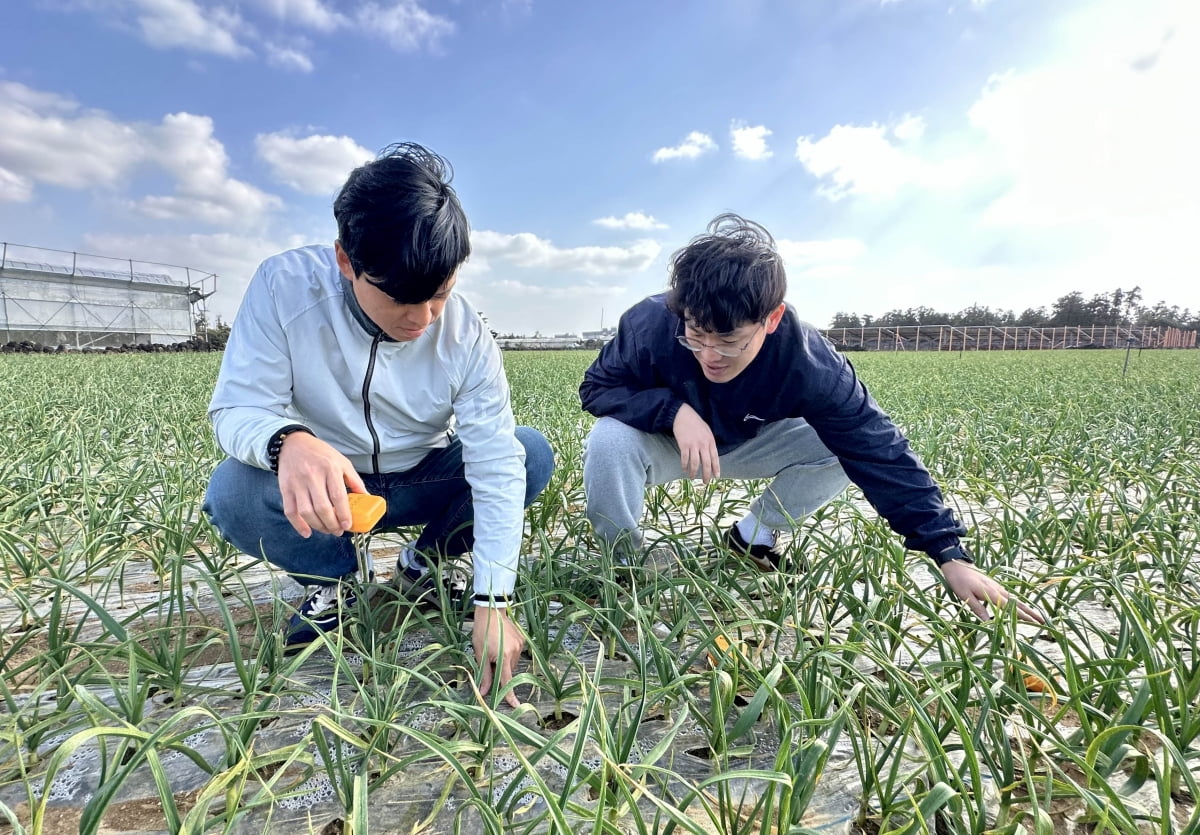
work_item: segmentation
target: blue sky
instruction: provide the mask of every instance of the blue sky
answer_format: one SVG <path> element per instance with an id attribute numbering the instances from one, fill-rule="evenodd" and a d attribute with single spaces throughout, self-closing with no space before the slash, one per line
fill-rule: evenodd
<path id="1" fill-rule="evenodd" d="M 918 305 L 953 311 L 975 304 L 1018 311 L 1051 304 L 1066 292 L 1098 293 L 1141 285 L 1144 300 L 1200 309 L 1200 161 L 1195 86 L 1200 74 L 1200 5 L 1191 0 L 637 0 L 5 0 L 0 15 L 0 241 L 197 267 L 220 276 L 210 310 L 231 320 L 255 265 L 277 250 L 336 237 L 329 204 L 347 172 L 392 141 L 417 140 L 449 158 L 473 230 L 473 253 L 458 286 L 500 332 L 577 332 L 615 323 L 620 311 L 666 285 L 668 257 L 722 211 L 736 211 L 767 226 L 789 265 L 789 299 L 807 320 L 824 327 L 837 311 L 874 314 Z"/>

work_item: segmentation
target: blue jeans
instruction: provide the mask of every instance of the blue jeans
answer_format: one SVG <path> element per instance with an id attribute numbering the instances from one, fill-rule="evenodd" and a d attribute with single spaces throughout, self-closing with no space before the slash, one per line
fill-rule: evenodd
<path id="1" fill-rule="evenodd" d="M 217 466 L 208 486 L 203 509 L 224 538 L 244 553 L 262 556 L 304 584 L 327 582 L 356 570 L 357 560 L 350 534 L 335 536 L 314 531 L 307 540 L 299 535 L 284 515 L 277 475 L 229 458 Z M 465 476 L 461 442 L 456 438 L 447 447 L 431 451 L 416 467 L 402 473 L 361 474 L 369 492 L 386 498 L 387 512 L 375 530 L 418 525 L 425 526 L 414 546 L 425 555 L 458 556 L 470 550 L 474 542 L 472 493 Z M 555 468 L 554 454 L 546 438 L 535 429 L 518 425 L 515 433 L 525 450 L 526 486 L 523 506 L 528 507 L 545 488 Z"/>

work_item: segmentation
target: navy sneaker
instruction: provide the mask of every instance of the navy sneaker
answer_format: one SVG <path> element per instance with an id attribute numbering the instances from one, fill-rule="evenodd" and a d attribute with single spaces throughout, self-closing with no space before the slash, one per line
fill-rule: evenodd
<path id="1" fill-rule="evenodd" d="M 356 574 L 352 573 L 341 578 L 333 584 L 317 587 L 299 607 L 297 613 L 293 615 L 284 631 L 284 652 L 294 652 L 315 641 L 320 635 L 337 630 L 348 617 L 357 601 L 355 585 Z"/>
<path id="2" fill-rule="evenodd" d="M 779 570 L 783 555 L 774 549 L 774 545 L 757 544 L 749 545 L 741 535 L 737 524 L 734 524 L 727 533 L 725 544 L 731 552 L 747 560 L 761 572 L 771 572 Z"/>

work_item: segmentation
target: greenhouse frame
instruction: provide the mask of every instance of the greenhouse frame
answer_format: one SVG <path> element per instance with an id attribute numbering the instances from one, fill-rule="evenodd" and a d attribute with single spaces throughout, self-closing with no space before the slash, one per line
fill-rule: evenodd
<path id="1" fill-rule="evenodd" d="M 28 342 L 71 349 L 100 348 L 137 344 L 171 344 L 192 338 L 196 316 L 207 313 L 203 302 L 216 291 L 216 274 L 198 269 L 127 259 L 121 259 L 7 243 L 0 244 L 0 343 Z"/>

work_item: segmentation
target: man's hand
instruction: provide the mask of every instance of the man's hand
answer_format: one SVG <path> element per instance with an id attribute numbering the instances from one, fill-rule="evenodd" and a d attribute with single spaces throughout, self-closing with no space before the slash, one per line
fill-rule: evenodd
<path id="1" fill-rule="evenodd" d="M 526 642 L 517 624 L 509 617 L 507 609 L 476 604 L 472 640 L 476 658 L 482 669 L 480 688 L 481 695 L 487 695 L 494 682 L 503 689 L 513 677 L 514 669 Z M 521 704 L 514 691 L 510 690 L 505 697 L 508 704 L 515 709 Z"/>
<path id="2" fill-rule="evenodd" d="M 971 564 L 961 560 L 953 560 L 945 564 L 941 569 L 948 585 L 955 594 L 967 603 L 968 607 L 982 620 L 990 620 L 992 616 L 988 606 L 1004 607 L 1011 599 L 1015 602 L 1019 619 L 1029 623 L 1041 625 L 1045 623 L 1045 618 L 1037 609 L 1022 601 L 1011 597 L 1004 586 Z"/>
<path id="3" fill-rule="evenodd" d="M 278 461 L 279 486 L 282 494 L 284 514 L 297 532 L 306 539 L 315 531 L 340 536 L 351 526 L 351 515 L 346 491 L 367 493 L 365 486 L 349 460 L 327 443 L 305 432 L 293 432 L 284 439 Z"/>
<path id="4" fill-rule="evenodd" d="M 679 408 L 673 423 L 673 432 L 681 454 L 681 467 L 686 477 L 692 478 L 700 477 L 705 484 L 720 476 L 720 465 L 716 442 L 710 427 L 692 407 L 685 403 Z"/>

